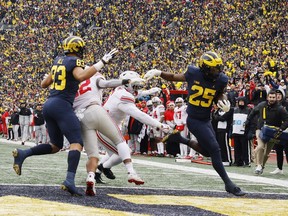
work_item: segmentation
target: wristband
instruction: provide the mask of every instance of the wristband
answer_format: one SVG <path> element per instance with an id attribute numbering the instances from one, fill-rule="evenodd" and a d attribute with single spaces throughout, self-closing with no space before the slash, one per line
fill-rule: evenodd
<path id="1" fill-rule="evenodd" d="M 108 63 L 109 62 L 105 62 L 102 58 L 101 60 L 104 65 Z"/>
<path id="2" fill-rule="evenodd" d="M 103 61 L 101 59 L 100 61 L 93 65 L 96 70 L 98 71 L 102 70 L 101 69 L 104 65 Z"/>

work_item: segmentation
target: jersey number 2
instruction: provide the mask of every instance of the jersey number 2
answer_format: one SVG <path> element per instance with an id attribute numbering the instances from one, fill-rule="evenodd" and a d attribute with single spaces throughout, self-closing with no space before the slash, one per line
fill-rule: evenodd
<path id="1" fill-rule="evenodd" d="M 208 88 L 204 88 L 201 86 L 197 85 L 193 85 L 190 89 L 196 93 L 190 95 L 189 99 L 189 103 L 196 106 L 206 107 L 210 107 L 211 105 L 216 92 L 216 90 Z"/>

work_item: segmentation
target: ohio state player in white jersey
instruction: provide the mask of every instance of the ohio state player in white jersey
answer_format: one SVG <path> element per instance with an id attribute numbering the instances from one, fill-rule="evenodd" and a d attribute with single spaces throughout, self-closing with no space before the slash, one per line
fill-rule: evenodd
<path id="1" fill-rule="evenodd" d="M 147 114 L 138 109 L 135 104 L 135 98 L 134 94 L 142 87 L 144 79 L 143 81 L 140 77 L 139 74 L 133 71 L 126 71 L 121 74 L 119 78 L 122 79 L 139 80 L 139 82 L 136 82 L 117 87 L 107 100 L 104 105 L 104 107 L 108 112 L 111 117 L 119 127 L 121 127 L 121 123 L 125 118 L 128 114 L 139 121 L 150 126 L 167 131 L 172 130 L 169 126 L 158 121 L 154 119 Z M 122 162 L 119 156 L 116 152 L 108 160 L 104 162 L 105 158 L 99 163 L 103 163 L 103 168 L 109 168 Z M 112 144 L 111 140 L 101 133 L 97 132 L 98 139 L 102 144 L 108 148 Z M 96 171 L 99 172 L 99 170 Z"/>
<path id="2" fill-rule="evenodd" d="M 162 141 L 162 139 L 164 135 L 162 131 L 157 130 L 157 128 L 153 128 L 153 132 L 154 138 L 151 143 L 151 147 L 152 155 L 164 156 L 164 145 Z M 164 120 L 165 107 L 164 106 L 162 103 L 161 99 L 158 97 L 156 96 L 152 98 L 152 99 L 153 108 L 152 117 L 158 121 L 163 122 Z"/>
<path id="3" fill-rule="evenodd" d="M 188 135 L 188 130 L 186 124 L 187 116 L 188 116 L 186 111 L 187 107 L 184 103 L 184 102 L 183 98 L 179 97 L 175 99 L 175 101 L 174 116 L 174 122 L 176 126 L 176 129 L 181 132 L 180 133 L 182 136 L 186 138 Z M 187 156 L 188 152 L 187 145 L 180 143 L 180 156 L 181 158 L 185 158 Z"/>
<path id="4" fill-rule="evenodd" d="M 95 173 L 98 165 L 99 157 L 99 152 L 97 142 L 96 130 L 100 131 L 112 141 L 110 148 L 117 153 L 125 165 L 129 174 L 128 177 L 128 181 L 138 184 L 144 184 L 143 180 L 137 175 L 133 167 L 130 154 L 130 150 L 125 141 L 118 127 L 111 118 L 104 108 L 101 106 L 102 102 L 102 92 L 104 88 L 115 87 L 129 82 L 129 80 L 107 80 L 99 73 L 97 73 L 89 79 L 82 82 L 77 93 L 73 106 L 78 117 L 81 123 L 81 130 L 85 149 L 89 159 L 86 165 L 88 176 L 86 180 L 86 194 L 90 196 L 94 196 L 96 192 L 95 187 Z"/>

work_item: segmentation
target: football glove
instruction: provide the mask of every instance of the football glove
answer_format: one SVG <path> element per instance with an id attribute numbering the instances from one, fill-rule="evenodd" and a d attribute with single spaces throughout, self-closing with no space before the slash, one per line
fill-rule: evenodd
<path id="1" fill-rule="evenodd" d="M 229 100 L 219 100 L 217 104 L 218 107 L 225 112 L 228 112 L 230 109 L 231 104 L 230 104 Z"/>
<path id="2" fill-rule="evenodd" d="M 149 80 L 153 78 L 155 75 L 156 77 L 161 75 L 162 71 L 156 69 L 152 69 L 148 71 L 147 71 L 145 75 L 144 74 L 144 79 Z"/>
<path id="3" fill-rule="evenodd" d="M 165 133 L 169 133 L 173 130 L 169 125 L 165 124 L 163 124 L 162 122 L 161 127 L 160 129 Z"/>
<path id="4" fill-rule="evenodd" d="M 115 47 L 114 49 L 113 49 L 108 53 L 107 53 L 102 57 L 101 61 L 105 64 L 109 63 L 109 62 L 115 55 L 118 51 Z"/>

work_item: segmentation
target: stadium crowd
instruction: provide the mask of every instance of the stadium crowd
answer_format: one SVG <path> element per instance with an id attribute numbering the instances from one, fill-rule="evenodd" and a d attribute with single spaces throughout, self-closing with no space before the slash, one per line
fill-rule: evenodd
<path id="1" fill-rule="evenodd" d="M 87 65 L 91 65 L 106 52 L 115 47 L 122 53 L 107 67 L 102 70 L 107 79 L 117 78 L 121 72 L 128 70 L 136 71 L 142 75 L 151 68 L 178 73 L 184 72 L 188 64 L 196 64 L 201 54 L 206 51 L 213 50 L 220 54 L 224 62 L 224 72 L 230 77 L 228 91 L 233 90 L 234 94 L 231 100 L 231 104 L 239 96 L 247 96 L 247 101 L 256 104 L 260 101 L 253 98 L 254 93 L 263 86 L 272 82 L 275 86 L 286 85 L 288 81 L 287 70 L 287 1 L 283 0 L 242 1 L 238 0 L 180 0 L 176 1 L 168 0 L 163 1 L 147 0 L 143 1 L 137 0 L 105 0 L 101 1 L 83 0 L 61 1 L 49 0 L 45 1 L 7 0 L 1 2 L 0 55 L 0 110 L 3 115 L 24 103 L 31 108 L 43 103 L 48 95 L 48 91 L 40 88 L 40 83 L 45 73 L 49 72 L 53 58 L 63 53 L 60 42 L 70 34 L 81 36 L 86 42 L 88 52 L 84 53 Z M 174 84 L 158 79 L 146 83 L 146 89 L 157 86 L 162 88 L 162 97 L 170 90 L 185 90 L 186 86 L 180 82 Z M 145 96 L 142 100 L 149 100 Z M 248 92 L 253 93 L 248 96 Z M 284 87 L 284 96 L 286 91 Z"/>

